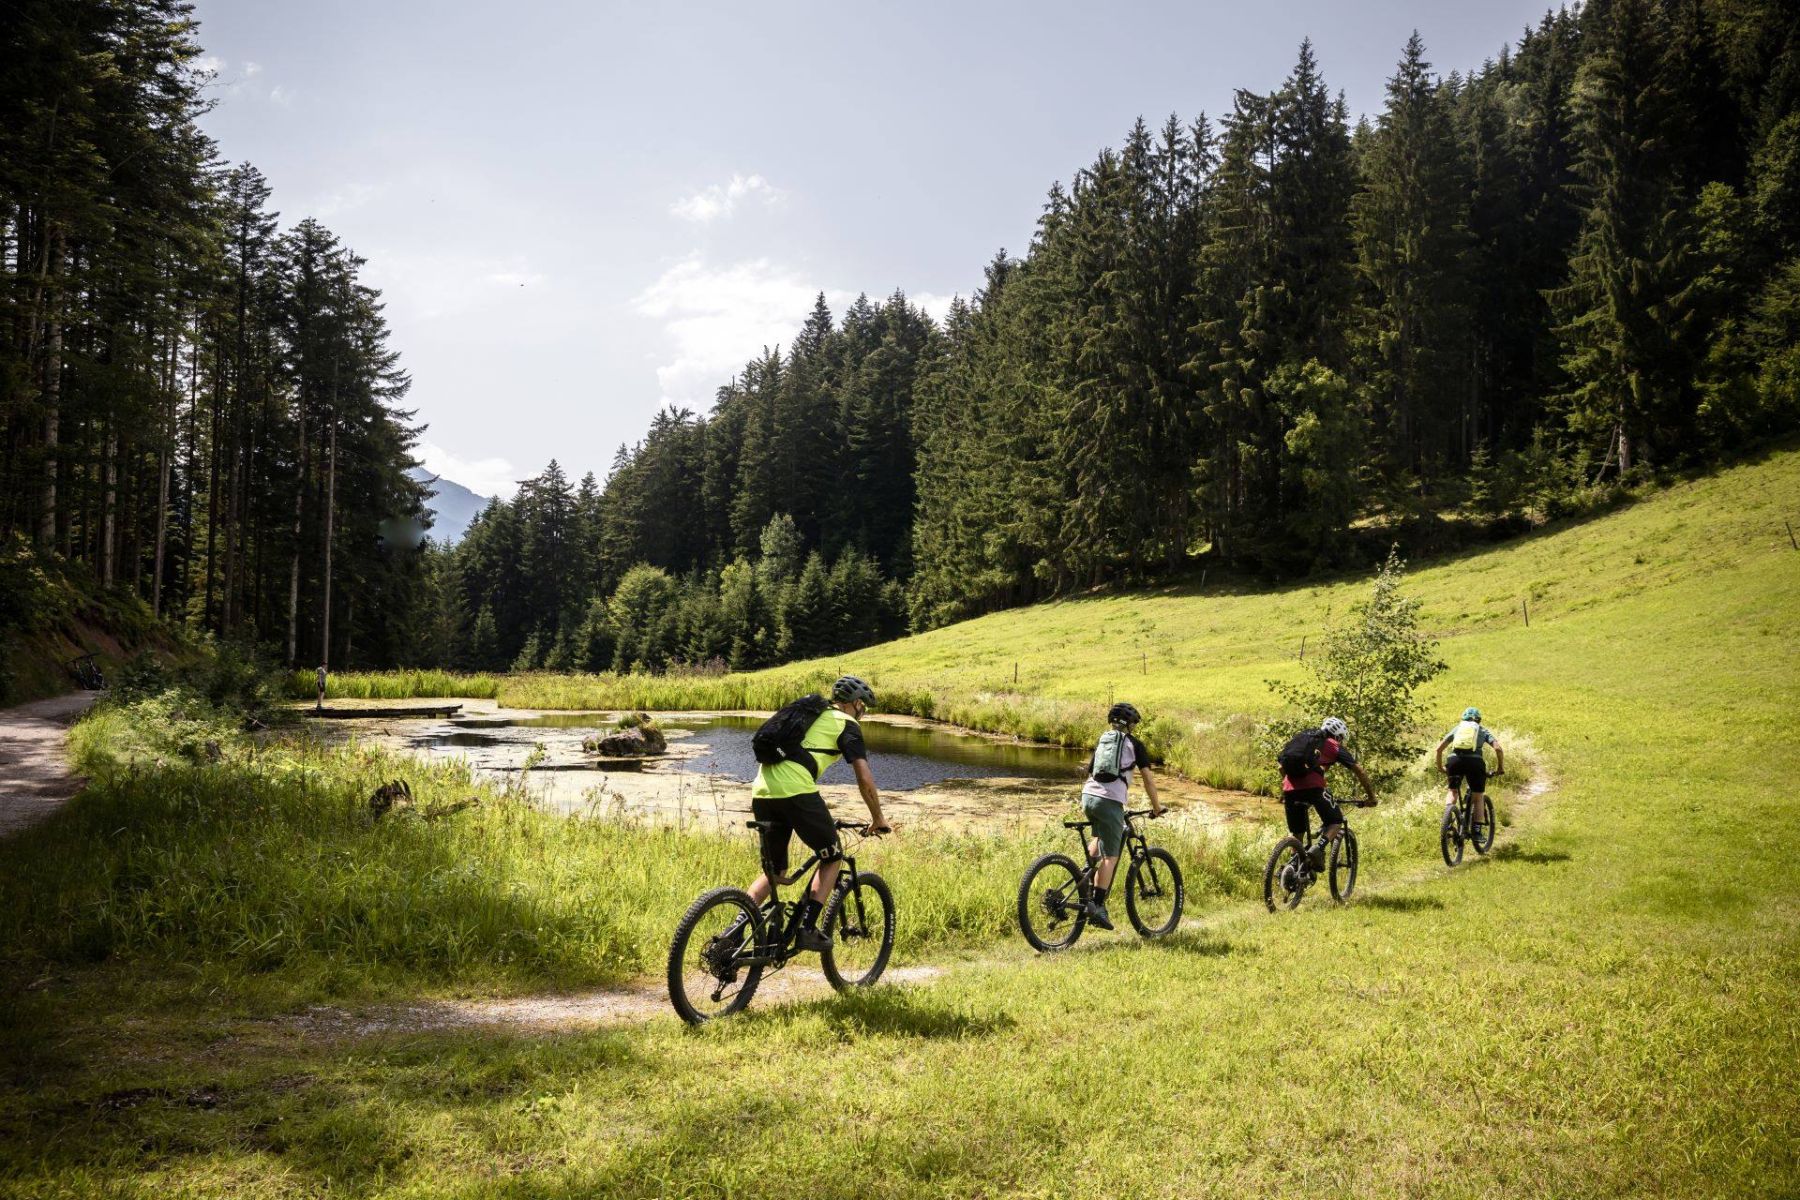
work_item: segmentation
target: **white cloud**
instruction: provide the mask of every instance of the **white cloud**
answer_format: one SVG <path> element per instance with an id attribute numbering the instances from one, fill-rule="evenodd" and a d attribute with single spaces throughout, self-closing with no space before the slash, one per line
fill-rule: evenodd
<path id="1" fill-rule="evenodd" d="M 760 175 L 734 174 L 727 184 L 713 185 L 677 201 L 670 210 L 673 214 L 685 220 L 703 224 L 731 215 L 741 201 L 757 199 L 766 207 L 778 206 L 785 198 L 785 192 L 772 186 Z"/>
<path id="2" fill-rule="evenodd" d="M 293 108 L 296 93 L 286 86 L 278 84 L 271 89 L 268 96 L 271 103 L 284 108 Z"/>
<path id="3" fill-rule="evenodd" d="M 921 292 L 908 295 L 909 302 L 914 306 L 921 309 L 941 324 L 946 318 L 952 303 L 956 298 L 955 294 L 946 295 L 927 292 Z"/>
<path id="4" fill-rule="evenodd" d="M 215 78 L 222 73 L 226 65 L 226 61 L 216 55 L 203 55 L 193 60 L 194 68 Z"/>
<path id="5" fill-rule="evenodd" d="M 245 78 L 252 78 L 260 74 L 263 68 L 261 64 L 254 61 L 246 61 L 244 65 L 243 72 Z"/>
<path id="6" fill-rule="evenodd" d="M 427 441 L 418 445 L 417 454 L 427 471 L 458 483 L 483 496 L 499 496 L 510 499 L 517 490 L 518 473 L 506 458 L 464 459 L 433 442 Z"/>
<path id="7" fill-rule="evenodd" d="M 305 208 L 309 215 L 328 221 L 345 212 L 362 207 L 384 195 L 389 187 L 385 184 L 350 183 L 332 191 Z"/>
<path id="8" fill-rule="evenodd" d="M 393 305 L 422 320 L 432 320 L 535 297 L 532 288 L 547 283 L 549 277 L 520 255 L 500 257 L 388 250 L 377 247 L 370 251 L 368 273 Z"/>
<path id="9" fill-rule="evenodd" d="M 715 392 L 765 347 L 788 344 L 803 323 L 821 289 L 836 312 L 854 297 L 851 293 L 822 288 L 791 269 L 761 258 L 714 268 L 695 253 L 672 266 L 632 301 L 638 313 L 661 321 L 673 357 L 656 368 L 664 402 L 683 404 L 703 410 L 710 406 Z"/>

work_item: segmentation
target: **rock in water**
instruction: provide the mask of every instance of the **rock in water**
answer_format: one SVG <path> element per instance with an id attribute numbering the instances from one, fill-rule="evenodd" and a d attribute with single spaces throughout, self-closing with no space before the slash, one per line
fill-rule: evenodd
<path id="1" fill-rule="evenodd" d="M 611 757 L 644 757 L 660 755 L 666 752 L 666 738 L 655 725 L 646 723 L 633 728 L 621 730 L 587 739 L 582 743 L 585 751 Z"/>

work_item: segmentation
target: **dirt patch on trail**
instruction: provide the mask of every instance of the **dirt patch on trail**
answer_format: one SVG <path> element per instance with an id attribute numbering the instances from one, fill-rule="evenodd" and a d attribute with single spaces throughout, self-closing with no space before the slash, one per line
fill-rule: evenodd
<path id="1" fill-rule="evenodd" d="M 0 711 L 0 836 L 5 836 L 40 821 L 81 790 L 85 780 L 73 773 L 66 756 L 66 729 L 94 701 L 96 693 L 84 692 L 46 699 Z"/>
<path id="2" fill-rule="evenodd" d="M 355 1011 L 320 1005 L 275 1021 L 283 1028 L 306 1037 L 333 1039 L 485 1028 L 535 1034 L 675 1018 L 667 993 L 661 986 L 647 983 L 630 987 L 488 999 L 444 999 Z M 758 1007 L 808 1001 L 833 994 L 823 975 L 802 969 L 791 973 L 785 970 L 763 978 L 753 1002 Z M 882 983 L 919 984 L 934 981 L 946 972 L 943 966 L 918 965 L 891 969 L 883 974 Z"/>

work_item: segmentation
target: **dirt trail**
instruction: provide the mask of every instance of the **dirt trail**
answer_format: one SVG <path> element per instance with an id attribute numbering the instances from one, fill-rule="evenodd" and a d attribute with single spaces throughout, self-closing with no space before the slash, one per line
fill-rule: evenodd
<path id="1" fill-rule="evenodd" d="M 0 836 L 9 835 L 43 819 L 79 791 L 84 781 L 74 774 L 66 758 L 66 729 L 94 701 L 96 693 L 80 692 L 0 710 Z"/>

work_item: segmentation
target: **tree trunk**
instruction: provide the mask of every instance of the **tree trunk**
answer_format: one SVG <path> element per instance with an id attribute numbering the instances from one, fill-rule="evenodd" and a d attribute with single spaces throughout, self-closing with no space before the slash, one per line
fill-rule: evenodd
<path id="1" fill-rule="evenodd" d="M 328 668 L 330 663 L 330 634 L 332 587 L 332 561 L 335 506 L 335 481 L 337 458 L 338 416 L 333 406 L 330 442 L 324 549 L 324 565 L 321 648 L 321 663 Z"/>
<path id="2" fill-rule="evenodd" d="M 297 666 L 298 609 L 304 498 L 309 461 L 305 419 L 306 414 L 304 384 L 296 400 L 298 419 L 299 463 L 296 486 L 292 552 L 290 566 L 290 585 L 288 602 L 287 661 L 290 668 Z"/>
<path id="3" fill-rule="evenodd" d="M 101 581 L 103 587 L 111 587 L 115 581 L 115 572 L 117 457 L 117 432 L 109 425 L 105 437 L 103 456 L 103 497 L 100 527 L 101 542 L 99 554 L 101 562 Z"/>
<path id="4" fill-rule="evenodd" d="M 52 279 L 56 268 L 60 265 L 60 238 L 47 233 L 41 274 L 44 278 L 46 317 L 46 351 L 42 392 L 45 404 L 44 431 L 44 478 L 41 503 L 40 544 L 47 549 L 55 547 L 58 529 L 58 494 L 60 415 L 63 339 L 63 327 L 60 317 L 60 301 Z"/>

